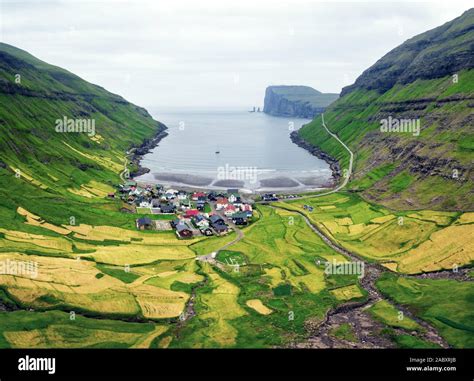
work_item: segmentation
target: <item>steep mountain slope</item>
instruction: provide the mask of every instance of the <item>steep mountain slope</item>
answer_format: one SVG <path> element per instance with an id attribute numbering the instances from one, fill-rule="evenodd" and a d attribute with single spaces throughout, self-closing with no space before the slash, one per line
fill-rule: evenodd
<path id="1" fill-rule="evenodd" d="M 470 9 L 458 18 L 409 40 L 387 54 L 361 75 L 354 84 L 343 89 L 341 98 L 331 105 L 325 113 L 325 121 L 330 130 L 336 133 L 355 153 L 354 173 L 349 186 L 354 190 L 363 192 L 363 196 L 391 207 L 404 209 L 427 208 L 458 210 L 474 210 L 473 183 L 474 113 L 474 9 Z M 324 130 L 319 117 L 299 131 L 299 137 L 339 160 L 344 169 L 348 166 L 347 152 Z M 396 123 L 405 128 L 396 128 Z M 419 122 L 419 135 L 416 130 Z M 385 129 L 388 123 L 392 128 Z"/>
<path id="2" fill-rule="evenodd" d="M 271 115 L 280 116 L 300 117 L 305 118 L 311 118 L 323 112 L 329 104 L 338 98 L 339 94 L 326 93 L 322 93 L 308 86 L 270 86 L 266 88 L 264 103 L 264 112 Z"/>
<path id="3" fill-rule="evenodd" d="M 90 199 L 91 181 L 111 185 L 119 181 L 119 172 L 124 169 L 125 151 L 131 147 L 140 145 L 144 140 L 152 138 L 166 127 L 151 118 L 147 111 L 128 102 L 120 96 L 110 93 L 98 86 L 89 83 L 65 70 L 40 61 L 26 52 L 6 44 L 0 44 L 0 201 L 0 214 L 4 217 L 19 205 L 28 206 L 30 211 L 53 218 L 61 211 L 53 208 L 45 210 L 50 202 L 40 199 L 43 197 L 63 205 Z M 58 123 L 65 120 L 74 127 L 64 132 Z"/>

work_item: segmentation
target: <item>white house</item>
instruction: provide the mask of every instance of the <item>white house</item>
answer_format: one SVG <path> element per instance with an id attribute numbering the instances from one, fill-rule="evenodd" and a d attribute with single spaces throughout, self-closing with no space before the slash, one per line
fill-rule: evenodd
<path id="1" fill-rule="evenodd" d="M 146 201 L 142 201 L 141 203 L 140 201 L 139 207 L 144 208 L 151 208 L 152 206 L 152 204 L 150 202 Z"/>

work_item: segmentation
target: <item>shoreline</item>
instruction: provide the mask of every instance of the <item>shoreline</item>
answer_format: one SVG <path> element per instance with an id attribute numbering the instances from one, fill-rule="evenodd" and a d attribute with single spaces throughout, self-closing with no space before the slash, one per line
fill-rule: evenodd
<path id="1" fill-rule="evenodd" d="M 137 178 L 133 179 L 140 185 L 159 184 L 167 187 L 183 189 L 189 191 L 224 191 L 233 188 L 239 189 L 241 193 L 248 194 L 262 194 L 266 193 L 287 194 L 298 194 L 323 190 L 330 189 L 330 184 L 323 182 L 311 186 L 307 186 L 300 182 L 299 182 L 297 186 L 288 186 L 278 178 L 267 179 L 272 182 L 274 181 L 278 184 L 275 187 L 264 183 L 255 189 L 246 187 L 246 184 L 236 184 L 234 180 L 220 180 L 221 183 L 217 184 L 214 181 L 208 184 L 191 183 L 185 182 L 188 177 L 194 175 L 178 174 L 168 174 L 165 177 L 171 176 L 176 178 L 166 180 L 155 177 L 155 175 L 150 174 L 154 178 L 143 179 Z"/>
<path id="2" fill-rule="evenodd" d="M 239 188 L 245 193 L 249 193 L 260 194 L 269 192 L 273 192 L 282 194 L 303 193 L 332 189 L 339 181 L 342 176 L 341 173 L 339 162 L 321 150 L 317 147 L 312 145 L 300 137 L 297 130 L 290 133 L 290 140 L 299 147 L 304 149 L 314 156 L 328 164 L 331 171 L 331 177 L 329 182 L 323 182 L 320 184 L 305 184 L 301 179 L 297 179 L 299 184 L 295 186 L 270 186 L 274 181 L 279 182 L 277 178 L 264 180 L 259 189 L 248 189 L 243 186 L 239 186 L 227 184 L 218 186 L 211 184 L 191 184 L 183 182 L 178 179 L 165 181 L 156 179 L 141 180 L 137 178 L 147 174 L 155 177 L 151 170 L 141 165 L 143 157 L 159 145 L 162 139 L 168 136 L 167 126 L 157 120 L 157 122 L 163 128 L 158 131 L 154 137 L 145 140 L 140 146 L 131 148 L 128 152 L 130 156 L 130 163 L 138 169 L 130 173 L 130 177 L 141 184 L 152 183 L 164 183 L 169 186 L 185 188 L 189 190 L 205 191 L 206 190 L 217 190 L 229 188 Z"/>
<path id="3" fill-rule="evenodd" d="M 339 162 L 335 159 L 317 147 L 308 142 L 299 136 L 298 131 L 294 131 L 290 133 L 290 138 L 293 143 L 309 152 L 312 155 L 326 162 L 329 166 L 332 172 L 333 182 L 333 187 L 338 184 L 342 176 Z"/>
<path id="4" fill-rule="evenodd" d="M 137 167 L 136 171 L 130 171 L 130 178 L 134 178 L 145 174 L 150 172 L 150 169 L 142 166 L 141 163 L 143 156 L 149 153 L 153 149 L 158 146 L 162 139 L 168 136 L 168 127 L 164 124 L 157 121 L 161 128 L 155 135 L 154 137 L 146 139 L 140 146 L 130 148 L 127 153 L 131 155 L 129 160 L 131 164 Z"/>

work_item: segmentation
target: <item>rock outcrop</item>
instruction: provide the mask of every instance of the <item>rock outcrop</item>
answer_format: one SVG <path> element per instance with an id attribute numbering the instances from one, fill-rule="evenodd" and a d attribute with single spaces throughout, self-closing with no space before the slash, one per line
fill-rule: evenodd
<path id="1" fill-rule="evenodd" d="M 277 116 L 296 117 L 307 118 L 311 119 L 320 114 L 325 110 L 328 105 L 338 98 L 338 94 L 327 93 L 325 94 L 307 86 L 269 86 L 266 90 L 264 104 L 264 112 L 271 115 Z"/>

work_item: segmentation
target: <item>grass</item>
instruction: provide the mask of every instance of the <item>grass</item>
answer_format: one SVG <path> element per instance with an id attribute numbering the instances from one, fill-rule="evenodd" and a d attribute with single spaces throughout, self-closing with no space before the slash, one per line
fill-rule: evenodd
<path id="1" fill-rule="evenodd" d="M 429 160 L 456 160 L 462 167 L 469 168 L 472 155 L 473 135 L 469 128 L 469 99 L 439 104 L 437 100 L 455 95 L 459 97 L 470 97 L 473 93 L 472 79 L 474 69 L 459 71 L 459 83 L 453 84 L 451 76 L 428 80 L 419 80 L 405 85 L 397 84 L 381 94 L 375 90 L 356 89 L 335 102 L 325 111 L 324 116 L 328 128 L 347 144 L 355 155 L 353 176 L 348 188 L 361 191 L 364 196 L 374 201 L 396 209 L 427 209 L 472 210 L 474 206 L 469 194 L 472 187 L 472 178 L 463 183 L 454 180 L 443 165 L 438 165 L 439 173 L 435 170 L 432 176 L 427 176 L 417 170 L 417 160 L 398 160 L 398 156 L 410 145 L 410 155 Z M 299 130 L 299 135 L 304 139 L 339 161 L 342 169 L 348 168 L 349 156 L 346 150 L 322 128 L 322 120 L 320 116 Z M 422 126 L 420 137 L 415 137 L 408 134 L 384 134 L 379 131 L 380 119 L 389 116 L 403 118 L 405 114 L 420 117 Z M 416 100 L 424 99 L 428 105 L 423 109 L 417 108 Z M 438 118 L 432 115 L 443 115 L 443 125 L 439 124 Z M 397 110 L 401 110 L 389 112 L 387 109 Z"/>
<path id="2" fill-rule="evenodd" d="M 377 286 L 382 293 L 399 304 L 404 305 L 411 309 L 416 315 L 432 324 L 448 342 L 455 347 L 462 348 L 474 348 L 474 301 L 471 283 L 445 279 L 417 279 L 398 277 L 392 274 L 384 274 L 377 282 Z"/>
<path id="3" fill-rule="evenodd" d="M 235 251 L 227 250 L 222 250 L 220 251 L 219 251 L 216 257 L 217 260 L 225 264 L 234 265 L 234 264 L 243 265 L 246 263 L 246 259 L 243 253 Z"/>
<path id="4" fill-rule="evenodd" d="M 40 270 L 36 279 L 20 275 L 0 275 L 0 297 L 4 304 L 35 310 L 0 313 L 0 347 L 274 347 L 305 340 L 309 324 L 322 322 L 328 310 L 348 300 L 365 298 L 354 275 L 324 274 L 324 262 L 347 260 L 322 241 L 294 210 L 302 211 L 302 201 L 278 204 L 294 211 L 259 207 L 251 225 L 244 228 L 245 238 L 217 254 L 217 260 L 224 263 L 231 259 L 243 265 L 238 272 L 197 262 L 196 256 L 212 253 L 236 238 L 235 233 L 220 237 L 178 240 L 173 232 L 136 231 L 135 219 L 142 214 L 122 213 L 122 201 L 105 197 L 118 183 L 127 150 L 150 138 L 164 128 L 143 110 L 61 69 L 48 65 L 21 51 L 0 43 L 0 49 L 17 58 L 25 80 L 22 89 L 34 90 L 39 96 L 25 96 L 18 87 L 0 95 L 0 199 L 0 258 L 38 262 Z M 303 201 L 316 209 L 307 217 L 336 242 L 365 257 L 401 272 L 417 272 L 450 267 L 452 263 L 467 264 L 472 259 L 469 251 L 459 252 L 458 247 L 470 247 L 465 240 L 472 235 L 472 213 L 446 213 L 427 211 L 398 212 L 366 202 L 356 194 L 348 192 Z M 357 146 L 356 170 L 365 169 L 367 176 L 358 177 L 351 186 L 367 195 L 409 194 L 415 189 L 418 204 L 427 204 L 442 192 L 450 195 L 442 201 L 454 210 L 458 205 L 458 197 L 465 195 L 471 184 L 459 185 L 432 178 L 420 180 L 409 171 L 395 171 L 400 163 L 378 161 L 375 168 L 370 167 L 372 148 L 362 145 L 360 135 L 376 127 L 367 122 L 379 109 L 374 101 L 379 95 L 372 92 L 358 92 L 337 104 L 355 105 L 337 116 L 332 108 L 327 113 L 328 126 L 351 146 Z M 438 327 L 447 340 L 460 347 L 472 347 L 472 294 L 466 284 L 452 281 L 405 279 L 385 276 L 377 283 L 383 291 Z M 83 134 L 61 134 L 54 131 L 55 118 L 76 115 L 95 119 L 98 135 L 92 139 Z M 318 126 L 320 119 L 301 129 L 301 134 L 340 160 L 344 168 L 348 163 L 346 152 Z M 400 88 L 383 95 L 387 101 L 423 95 L 425 91 L 436 92 L 443 82 L 422 84 L 422 88 Z M 170 325 L 183 311 L 191 293 L 195 294 L 195 316 L 183 325 Z M 468 138 L 451 151 L 462 164 L 471 153 Z M 389 325 L 393 323 L 393 311 L 379 304 L 373 311 Z M 402 346 L 423 346 L 419 340 L 399 334 L 395 339 Z M 351 340 L 350 327 L 342 326 L 334 334 Z M 450 145 L 453 136 L 437 134 L 434 140 Z M 439 111 L 463 116 L 463 108 L 450 110 L 443 105 Z M 76 320 L 70 320 L 67 313 L 61 311 L 76 311 Z M 2 79 L 10 80 L 9 69 L 1 72 Z M 151 215 L 152 219 L 170 219 L 174 216 Z M 117 319 L 134 319 L 142 323 L 123 322 Z M 464 83 L 456 94 L 470 89 Z M 389 153 L 382 146 L 378 153 L 383 156 Z M 131 272 L 123 271 L 128 264 Z M 445 87 L 445 93 L 455 91 Z"/>
<path id="5" fill-rule="evenodd" d="M 385 300 L 381 300 L 373 305 L 368 310 L 373 317 L 385 324 L 391 327 L 402 328 L 408 331 L 419 331 L 423 330 L 421 326 L 413 320 L 405 316 L 399 311 L 395 307 Z"/>
<path id="6" fill-rule="evenodd" d="M 126 271 L 125 267 L 120 268 L 116 267 L 98 264 L 95 266 L 103 273 L 116 278 L 120 280 L 125 283 L 131 283 L 140 277 L 136 274 L 130 271 Z"/>
<path id="7" fill-rule="evenodd" d="M 316 265 L 315 260 L 333 259 L 344 260 L 346 259 L 330 249 L 314 234 L 301 217 L 296 214 L 259 205 L 260 219 L 246 229 L 244 238 L 227 250 L 221 251 L 219 260 L 230 258 L 245 259 L 246 263 L 237 273 L 230 268 L 214 269 L 209 283 L 196 289 L 196 300 L 195 307 L 197 314 L 179 333 L 181 340 L 172 340 L 170 347 L 219 347 L 223 346 L 256 348 L 284 345 L 293 341 L 303 340 L 307 332 L 305 326 L 311 321 L 321 321 L 328 309 L 342 303 L 327 290 L 336 283 L 349 286 L 357 283 L 357 278 L 350 276 L 342 276 L 324 275 L 324 265 Z M 206 241 L 202 241 L 191 246 L 201 252 Z M 212 274 L 208 265 L 203 265 L 202 275 Z M 221 299 L 214 303 L 217 293 Z M 227 343 L 221 336 L 225 333 L 227 337 Z"/>
<path id="8" fill-rule="evenodd" d="M 396 212 L 381 206 L 368 203 L 358 195 L 350 192 L 341 193 L 315 198 L 275 203 L 275 205 L 291 210 L 296 210 L 304 214 L 326 235 L 345 248 L 371 261 L 380 262 L 393 271 L 412 274 L 453 268 L 454 265 L 461 266 L 471 263 L 474 259 L 474 250 L 471 250 L 472 242 L 468 239 L 474 232 L 474 225 L 468 223 L 470 213 L 428 211 L 430 210 Z M 314 208 L 313 212 L 308 212 L 302 205 L 310 205 Z"/>
<path id="9" fill-rule="evenodd" d="M 333 328 L 330 333 L 333 336 L 337 338 L 351 342 L 356 342 L 358 341 L 356 336 L 353 330 L 351 325 L 348 323 L 343 323 L 337 327 Z"/>
<path id="10" fill-rule="evenodd" d="M 392 338 L 395 342 L 399 348 L 414 349 L 423 349 L 440 348 L 439 346 L 433 343 L 426 341 L 415 336 L 405 334 L 400 335 L 392 335 Z"/>
<path id="11" fill-rule="evenodd" d="M 39 312 L 15 311 L 13 312 L 0 312 L 0 325 L 1 329 L 0 340 L 0 348 L 123 348 L 128 348 L 139 344 L 147 338 L 158 326 L 152 323 L 135 323 L 113 320 L 88 318 L 77 314 L 71 320 L 71 313 L 56 311 Z M 162 327 L 163 332 L 166 327 Z"/>

